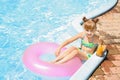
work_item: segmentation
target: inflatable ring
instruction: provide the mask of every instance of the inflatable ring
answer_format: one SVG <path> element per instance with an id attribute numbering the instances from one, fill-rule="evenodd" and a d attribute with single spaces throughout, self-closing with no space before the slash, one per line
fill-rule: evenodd
<path id="1" fill-rule="evenodd" d="M 78 69 L 82 64 L 82 63 L 78 57 L 76 57 L 72 59 L 65 63 L 61 64 L 56 64 L 50 63 L 41 59 L 40 60 L 40 56 L 42 56 L 44 54 L 54 54 L 55 51 L 59 45 L 55 43 L 43 42 L 39 42 L 41 43 L 34 44 L 27 48 L 24 53 L 23 56 L 23 62 L 26 67 L 33 72 L 34 72 L 40 75 L 51 76 L 61 77 L 62 76 L 72 76 L 74 72 L 75 73 Z M 66 48 L 62 49 L 62 51 L 66 50 L 64 49 Z"/>

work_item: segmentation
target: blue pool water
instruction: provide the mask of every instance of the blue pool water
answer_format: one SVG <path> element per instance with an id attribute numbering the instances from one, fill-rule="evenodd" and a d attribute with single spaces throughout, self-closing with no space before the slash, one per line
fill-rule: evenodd
<path id="1" fill-rule="evenodd" d="M 30 45 L 34 43 L 43 41 L 60 43 L 64 41 L 66 39 L 76 34 L 77 33 L 74 29 L 71 24 L 71 21 L 78 16 L 83 14 L 88 13 L 94 10 L 94 11 L 104 6 L 111 4 L 111 0 L 0 0 L 0 80 L 38 80 L 42 79 L 39 76 L 39 75 L 33 73 L 26 68 L 22 62 L 22 56 L 25 49 Z"/>

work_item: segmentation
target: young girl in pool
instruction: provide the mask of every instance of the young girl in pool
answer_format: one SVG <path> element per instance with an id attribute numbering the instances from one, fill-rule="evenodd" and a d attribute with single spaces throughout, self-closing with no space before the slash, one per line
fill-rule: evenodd
<path id="1" fill-rule="evenodd" d="M 83 26 L 84 30 L 85 31 L 81 32 L 75 36 L 67 40 L 60 45 L 57 49 L 55 53 L 57 57 L 54 61 L 51 62 L 59 64 L 66 62 L 76 56 L 83 60 L 86 60 L 90 58 L 96 49 L 98 45 L 98 44 L 102 44 L 102 39 L 101 41 L 97 35 L 95 35 L 96 28 L 97 30 L 96 24 L 98 21 L 98 19 L 87 19 L 85 16 L 83 19 Z M 69 48 L 62 53 L 60 54 L 62 48 L 66 46 L 68 44 L 78 39 L 81 38 L 81 48 L 74 47 L 74 46 Z"/>

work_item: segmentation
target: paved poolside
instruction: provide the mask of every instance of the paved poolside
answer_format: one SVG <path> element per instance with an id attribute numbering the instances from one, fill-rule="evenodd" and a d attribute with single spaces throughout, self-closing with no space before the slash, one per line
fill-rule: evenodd
<path id="1" fill-rule="evenodd" d="M 109 51 L 107 58 L 103 62 L 98 68 L 92 75 L 89 79 L 90 80 L 120 80 L 120 29 L 119 31 L 120 27 L 120 0 L 118 0 L 118 2 L 116 6 L 111 10 L 101 16 L 98 17 L 100 21 L 99 22 L 99 29 L 101 32 L 101 38 L 105 40 L 104 41 L 107 45 L 108 43 L 108 48 L 107 48 Z"/>

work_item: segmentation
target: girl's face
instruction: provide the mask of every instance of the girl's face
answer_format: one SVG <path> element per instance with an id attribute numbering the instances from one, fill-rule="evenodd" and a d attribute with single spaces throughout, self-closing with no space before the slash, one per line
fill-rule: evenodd
<path id="1" fill-rule="evenodd" d="M 95 29 L 90 30 L 90 29 L 86 30 L 85 29 L 86 36 L 89 38 L 93 37 L 94 33 L 95 33 Z"/>

